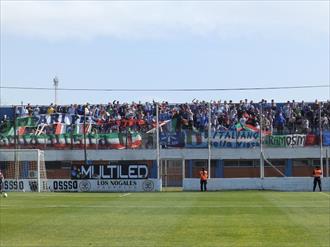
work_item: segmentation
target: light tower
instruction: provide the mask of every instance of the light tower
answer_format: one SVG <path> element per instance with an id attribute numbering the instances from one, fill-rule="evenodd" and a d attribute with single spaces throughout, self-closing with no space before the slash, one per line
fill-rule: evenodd
<path id="1" fill-rule="evenodd" d="M 57 105 L 57 93 L 59 81 L 57 76 L 55 76 L 53 80 L 54 92 L 55 95 L 54 104 Z"/>

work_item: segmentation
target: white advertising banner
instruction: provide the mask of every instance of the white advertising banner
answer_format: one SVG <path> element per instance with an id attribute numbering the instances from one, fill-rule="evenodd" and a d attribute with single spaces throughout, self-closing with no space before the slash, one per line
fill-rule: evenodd
<path id="1" fill-rule="evenodd" d="M 161 180 L 155 179 L 110 179 L 112 180 L 98 179 L 75 180 L 67 179 L 49 179 L 42 182 L 41 189 L 42 191 L 61 192 L 142 192 L 157 191 L 161 191 Z M 29 192 L 33 191 L 37 191 L 38 187 L 37 185 L 37 181 L 33 179 L 22 179 L 16 180 L 10 179 L 6 179 L 3 186 L 4 190 L 8 192 L 13 191 Z"/>

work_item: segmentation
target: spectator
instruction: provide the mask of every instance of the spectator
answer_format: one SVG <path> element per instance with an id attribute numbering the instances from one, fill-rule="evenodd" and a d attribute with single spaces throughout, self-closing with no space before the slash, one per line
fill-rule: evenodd
<path id="1" fill-rule="evenodd" d="M 209 104 L 203 101 L 193 100 L 192 103 L 178 104 L 170 104 L 165 101 L 159 104 L 159 120 L 162 122 L 171 120 L 171 124 L 162 126 L 163 131 L 179 131 L 184 130 L 204 132 L 208 130 L 208 123 L 211 122 L 212 131 L 235 129 L 235 125 L 239 123 L 242 125 L 251 125 L 257 128 L 260 124 L 260 114 L 263 114 L 262 120 L 263 129 L 272 132 L 274 127 L 278 134 L 291 133 L 303 133 L 312 132 L 317 133 L 319 129 L 319 118 L 321 110 L 321 124 L 323 129 L 329 129 L 330 101 L 322 103 L 316 100 L 312 103 L 288 101 L 284 104 L 279 104 L 272 100 L 268 103 L 264 98 L 259 104 L 245 99 L 236 104 L 231 101 L 222 101 L 220 100 L 211 102 L 211 119 L 209 119 Z M 155 102 L 140 103 L 142 102 L 122 103 L 115 100 L 105 105 L 99 104 L 95 105 L 87 103 L 83 105 L 72 104 L 67 106 L 64 105 L 34 106 L 30 105 L 16 107 L 16 113 L 18 117 L 29 116 L 37 117 L 41 114 L 45 114 L 49 115 L 58 114 L 57 118 L 46 118 L 49 119 L 61 119 L 61 114 L 65 114 L 66 122 L 71 121 L 73 125 L 81 123 L 83 114 L 88 115 L 88 122 L 94 124 L 92 128 L 94 133 L 107 133 L 125 131 L 129 129 L 133 131 L 141 131 L 146 132 L 151 129 L 155 128 L 156 118 L 156 106 Z M 48 133 L 54 132 L 52 124 L 47 127 Z M 8 119 L 8 121 L 13 121 L 13 119 Z"/>
<path id="2" fill-rule="evenodd" d="M 286 121 L 282 113 L 280 112 L 277 116 L 275 120 L 275 122 L 278 134 L 282 135 L 283 133 L 284 128 Z"/>

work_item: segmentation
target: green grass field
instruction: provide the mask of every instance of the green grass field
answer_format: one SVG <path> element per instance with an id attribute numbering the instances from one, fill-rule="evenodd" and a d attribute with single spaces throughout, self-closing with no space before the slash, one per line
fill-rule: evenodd
<path id="1" fill-rule="evenodd" d="M 235 192 L 173 192 L 149 193 L 33 193 L 9 193 L 7 198 L 0 198 L 0 247 L 23 246 L 43 247 L 52 246 L 198 246 L 246 246 L 253 247 L 264 246 L 269 247 L 274 246 L 283 247 L 287 246 L 330 247 L 330 193 L 302 193 L 255 191 L 237 191 Z"/>

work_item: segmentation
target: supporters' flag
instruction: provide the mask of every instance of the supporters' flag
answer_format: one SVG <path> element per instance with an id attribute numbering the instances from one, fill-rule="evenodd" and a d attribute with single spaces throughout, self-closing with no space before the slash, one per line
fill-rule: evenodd
<path id="1" fill-rule="evenodd" d="M 48 142 L 49 136 L 44 134 L 39 134 L 41 135 L 36 136 L 36 144 L 43 145 L 48 144 Z"/>
<path id="2" fill-rule="evenodd" d="M 16 118 L 16 134 L 19 136 L 21 136 L 25 134 L 25 131 L 27 127 L 37 127 L 37 120 L 35 118 L 29 117 L 20 117 Z M 19 141 L 20 143 L 20 140 Z"/>
<path id="3" fill-rule="evenodd" d="M 111 134 L 106 134 L 106 142 L 109 146 L 110 144 L 110 148 L 115 149 L 125 149 L 125 144 L 123 138 L 122 138 L 123 136 L 118 133 L 109 133 Z"/>
<path id="4" fill-rule="evenodd" d="M 14 136 L 15 134 L 14 129 L 13 122 L 9 121 L 7 121 L 2 124 L 1 123 L 0 134 L 2 136 L 8 137 L 9 136 Z"/>
<path id="5" fill-rule="evenodd" d="M 7 125 L 9 126 L 5 126 L 1 131 L 0 134 L 4 136 L 13 136 L 14 134 L 14 127 L 11 125 Z"/>
<path id="6" fill-rule="evenodd" d="M 241 123 L 237 123 L 235 126 L 237 131 L 247 131 L 258 132 L 260 129 L 252 125 L 248 124 L 246 124 L 242 125 Z"/>
<path id="7" fill-rule="evenodd" d="M 248 131 L 257 132 L 261 129 L 257 127 L 249 124 L 246 124 L 243 128 Z"/>
<path id="8" fill-rule="evenodd" d="M 19 117 L 17 118 L 16 119 L 16 127 L 37 127 L 37 120 L 35 118 L 31 117 Z"/>
<path id="9" fill-rule="evenodd" d="M 66 126 L 64 124 L 60 123 L 56 123 L 55 125 L 54 123 L 55 134 L 57 135 L 64 134 L 65 132 Z"/>
<path id="10" fill-rule="evenodd" d="M 207 137 L 205 137 L 203 132 L 186 131 L 185 134 L 185 139 L 186 147 L 190 147 L 203 148 L 207 147 L 208 145 Z"/>
<path id="11" fill-rule="evenodd" d="M 127 138 L 128 138 L 128 146 L 131 148 L 139 148 L 142 144 L 142 138 L 140 134 L 136 132 L 131 133 Z"/>
<path id="12" fill-rule="evenodd" d="M 319 143 L 319 139 L 317 135 L 310 133 L 306 135 L 306 139 L 305 146 L 312 145 L 318 145 Z"/>
<path id="13" fill-rule="evenodd" d="M 18 139 L 18 144 L 23 145 L 25 144 L 25 141 L 23 135 L 19 135 L 17 139 Z"/>
<path id="14" fill-rule="evenodd" d="M 26 127 L 18 127 L 17 130 L 17 135 L 22 136 L 20 135 L 24 135 Z"/>
<path id="15" fill-rule="evenodd" d="M 242 125 L 241 123 L 237 123 L 235 126 L 237 131 L 244 131 L 259 132 L 260 130 L 260 128 L 249 124 L 246 124 Z M 262 131 L 263 135 L 270 135 L 271 133 L 271 131 Z"/>
<path id="16" fill-rule="evenodd" d="M 66 145 L 66 134 L 57 134 L 56 137 L 56 141 L 57 143 L 55 144 L 61 147 Z"/>
<path id="17" fill-rule="evenodd" d="M 157 126 L 156 122 L 151 125 L 154 127 L 145 133 L 155 133 L 156 131 Z M 159 122 L 159 127 L 161 127 L 165 125 L 166 125 L 166 124 L 171 122 L 171 120 L 165 120 L 167 121 L 163 121 Z"/>
<path id="18" fill-rule="evenodd" d="M 35 133 L 37 135 L 44 134 L 44 128 L 48 125 L 44 123 L 42 123 L 38 125 Z"/>
<path id="19" fill-rule="evenodd" d="M 90 134 L 88 135 L 89 143 L 89 144 L 94 145 L 98 144 L 97 143 L 97 135 L 95 134 Z"/>
<path id="20" fill-rule="evenodd" d="M 160 145 L 168 147 L 184 147 L 185 145 L 185 139 L 184 141 L 186 134 L 185 136 L 184 132 L 162 132 L 164 133 L 160 133 Z"/>
<path id="21" fill-rule="evenodd" d="M 243 125 L 241 123 L 237 123 L 235 126 L 236 130 L 239 131 L 243 130 Z"/>
<path id="22" fill-rule="evenodd" d="M 23 138 L 25 142 L 25 144 L 29 145 L 27 144 L 32 144 L 33 139 L 34 135 L 32 134 L 26 134 L 22 136 L 24 137 Z"/>
<path id="23" fill-rule="evenodd" d="M 86 123 L 85 126 L 85 131 L 84 128 L 84 124 L 76 124 L 74 129 L 74 133 L 72 134 L 82 134 L 86 133 L 84 134 L 90 133 L 91 129 L 92 129 L 92 125 L 90 123 Z"/>
<path id="24" fill-rule="evenodd" d="M 67 145 L 73 144 L 72 143 L 71 135 L 69 134 L 64 134 L 65 142 Z"/>

